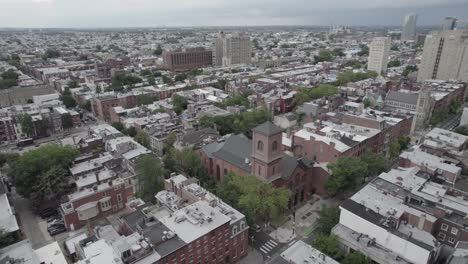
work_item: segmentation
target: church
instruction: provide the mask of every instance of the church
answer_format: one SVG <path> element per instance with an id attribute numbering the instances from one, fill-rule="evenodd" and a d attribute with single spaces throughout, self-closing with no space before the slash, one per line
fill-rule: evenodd
<path id="1" fill-rule="evenodd" d="M 292 152 L 286 151 L 282 143 L 283 135 L 283 129 L 270 122 L 270 120 L 252 129 L 252 140 L 242 134 L 229 136 L 224 142 L 218 142 L 209 144 L 204 146 L 198 151 L 207 174 L 217 182 L 222 182 L 225 176 L 232 172 L 241 176 L 246 176 L 251 175 L 256 177 L 261 180 L 269 182 L 275 186 L 279 187 L 283 186 L 289 189 L 293 194 L 290 201 L 289 207 L 294 208 L 306 203 L 314 193 L 321 195 L 325 195 L 324 184 L 330 173 L 323 166 L 306 158 L 300 157 L 295 157 Z"/>

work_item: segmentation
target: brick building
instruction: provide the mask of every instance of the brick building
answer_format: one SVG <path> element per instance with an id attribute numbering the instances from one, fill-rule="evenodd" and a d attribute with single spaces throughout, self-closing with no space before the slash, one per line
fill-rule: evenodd
<path id="1" fill-rule="evenodd" d="M 125 58 L 111 59 L 109 59 L 102 63 L 96 63 L 95 65 L 95 69 L 97 77 L 103 79 L 108 79 L 110 80 L 112 76 L 112 70 L 114 69 L 121 70 L 125 67 L 130 65 L 130 59 L 126 57 Z"/>
<path id="2" fill-rule="evenodd" d="M 194 69 L 212 66 L 213 62 L 213 54 L 211 50 L 207 50 L 204 48 L 191 48 L 189 49 L 169 51 L 165 51 L 163 54 L 164 67 L 169 70 L 177 72 L 188 71 Z"/>
<path id="3" fill-rule="evenodd" d="M 310 198 L 313 193 L 325 194 L 323 187 L 323 183 L 328 175 L 324 169 L 307 158 L 296 157 L 290 152 L 283 151 L 282 146 L 283 137 L 281 128 L 270 122 L 267 122 L 258 126 L 252 130 L 253 136 L 251 140 L 242 135 L 235 135 L 231 136 L 224 141 L 210 144 L 203 146 L 198 152 L 201 158 L 206 172 L 210 176 L 217 182 L 222 182 L 225 176 L 232 172 L 242 176 L 252 175 L 262 180 L 269 182 L 278 187 L 283 186 L 292 190 L 292 195 L 289 206 L 292 208 L 304 203 Z"/>

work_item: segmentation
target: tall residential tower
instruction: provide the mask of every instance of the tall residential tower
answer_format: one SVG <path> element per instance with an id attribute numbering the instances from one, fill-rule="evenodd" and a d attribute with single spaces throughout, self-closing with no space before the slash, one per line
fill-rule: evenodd
<path id="1" fill-rule="evenodd" d="M 401 40 L 403 41 L 414 40 L 416 35 L 416 28 L 417 14 L 413 13 L 410 13 L 405 16 L 403 24 L 403 28 L 401 36 Z"/>
<path id="2" fill-rule="evenodd" d="M 387 70 L 387 66 L 389 54 L 390 49 L 391 41 L 389 37 L 377 37 L 372 40 L 370 45 L 368 63 L 368 70 L 374 71 L 380 74 Z"/>
<path id="3" fill-rule="evenodd" d="M 468 30 L 445 30 L 441 31 L 433 32 L 426 37 L 421 64 L 419 66 L 418 77 L 418 81 L 422 81 L 432 79 L 446 80 L 453 79 L 465 81 L 468 81 Z"/>
<path id="4" fill-rule="evenodd" d="M 230 35 L 227 35 L 222 31 L 215 43 L 215 53 L 214 64 L 217 66 L 228 67 L 233 65 L 242 64 L 251 64 L 252 43 L 249 37 L 241 33 L 234 33 Z"/>

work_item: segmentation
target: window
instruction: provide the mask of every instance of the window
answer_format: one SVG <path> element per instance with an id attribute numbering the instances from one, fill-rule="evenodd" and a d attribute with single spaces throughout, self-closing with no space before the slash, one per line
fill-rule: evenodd
<path id="1" fill-rule="evenodd" d="M 458 233 L 458 229 L 454 227 L 451 228 L 451 232 L 453 235 L 457 235 Z"/>
<path id="2" fill-rule="evenodd" d="M 257 146 L 257 150 L 262 151 L 263 151 L 263 142 L 262 141 L 258 141 Z"/>
<path id="3" fill-rule="evenodd" d="M 442 222 L 441 229 L 441 230 L 446 231 L 448 230 L 448 225 L 443 223 Z"/>
<path id="4" fill-rule="evenodd" d="M 243 220 L 240 224 L 240 228 L 242 231 L 245 227 L 245 223 Z"/>
<path id="5" fill-rule="evenodd" d="M 261 167 L 262 166 L 258 165 L 258 173 L 260 176 L 261 172 Z"/>
<path id="6" fill-rule="evenodd" d="M 274 165 L 272 169 L 272 173 L 274 176 L 276 168 Z"/>
<path id="7" fill-rule="evenodd" d="M 117 194 L 117 201 L 120 202 L 122 201 L 122 195 L 121 194 Z"/>
<path id="8" fill-rule="evenodd" d="M 228 171 L 225 167 L 224 172 L 225 177 L 228 173 Z"/>
<path id="9" fill-rule="evenodd" d="M 234 236 L 237 232 L 237 226 L 234 226 L 232 229 L 232 233 Z"/>
<path id="10" fill-rule="evenodd" d="M 455 243 L 455 239 L 451 237 L 449 237 L 448 240 L 449 243 L 454 244 Z"/>
<path id="11" fill-rule="evenodd" d="M 272 150 L 273 152 L 277 151 L 278 147 L 278 145 L 277 141 L 274 141 L 272 144 Z"/>
<path id="12" fill-rule="evenodd" d="M 439 240 L 444 241 L 446 236 L 445 234 L 440 232 L 437 237 L 438 237 Z"/>

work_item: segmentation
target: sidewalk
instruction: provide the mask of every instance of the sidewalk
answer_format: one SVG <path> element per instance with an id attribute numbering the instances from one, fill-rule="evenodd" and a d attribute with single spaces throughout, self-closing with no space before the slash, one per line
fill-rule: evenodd
<path id="1" fill-rule="evenodd" d="M 341 203 L 337 200 L 333 199 L 322 199 L 318 196 L 314 196 L 311 201 L 296 210 L 295 217 L 296 222 L 290 220 L 276 230 L 279 230 L 279 236 L 287 236 L 288 233 L 280 229 L 289 230 L 289 234 L 293 235 L 292 234 L 294 229 L 294 236 L 305 238 L 309 236 L 315 228 L 317 221 L 319 217 L 318 212 L 321 210 L 322 206 L 335 206 Z M 274 237 L 273 232 L 270 236 Z M 293 236 L 288 242 L 294 238 Z"/>

